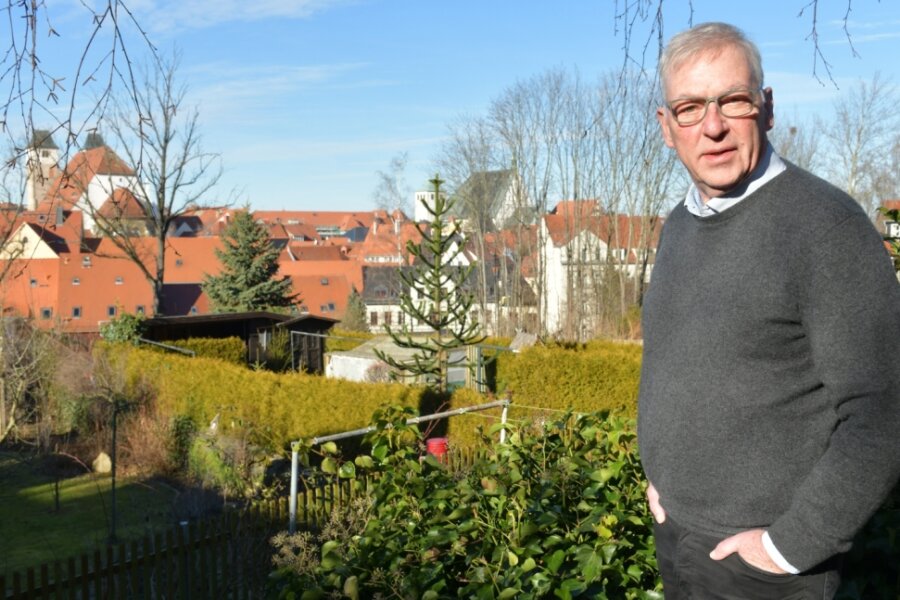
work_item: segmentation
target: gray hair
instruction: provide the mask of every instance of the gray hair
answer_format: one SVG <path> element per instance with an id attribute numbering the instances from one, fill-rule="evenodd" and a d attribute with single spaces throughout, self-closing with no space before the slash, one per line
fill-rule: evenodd
<path id="1" fill-rule="evenodd" d="M 757 46 L 738 28 L 730 24 L 718 22 L 709 22 L 700 24 L 677 34 L 669 41 L 660 58 L 658 69 L 661 90 L 664 98 L 666 81 L 669 74 L 691 59 L 708 52 L 719 53 L 729 47 L 736 47 L 746 56 L 755 86 L 763 86 L 763 71 L 761 58 Z"/>

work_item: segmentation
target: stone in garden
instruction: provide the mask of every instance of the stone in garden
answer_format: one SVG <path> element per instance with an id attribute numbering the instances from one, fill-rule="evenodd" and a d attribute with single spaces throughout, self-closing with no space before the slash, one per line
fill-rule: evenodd
<path id="1" fill-rule="evenodd" d="M 92 463 L 92 468 L 95 473 L 102 474 L 106 474 L 111 472 L 111 458 L 104 452 L 100 452 Z"/>

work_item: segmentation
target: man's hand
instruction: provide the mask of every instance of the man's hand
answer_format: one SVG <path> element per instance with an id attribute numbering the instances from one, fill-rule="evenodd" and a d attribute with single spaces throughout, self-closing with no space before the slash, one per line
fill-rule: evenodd
<path id="1" fill-rule="evenodd" d="M 721 541 L 710 554 L 710 558 L 714 560 L 721 560 L 734 553 L 738 553 L 743 560 L 754 567 L 773 574 L 786 574 L 786 572 L 776 565 L 769 556 L 762 542 L 763 529 L 753 529 L 736 534 Z"/>
<path id="2" fill-rule="evenodd" d="M 647 490 L 647 496 L 650 510 L 656 521 L 661 524 L 666 520 L 666 514 L 659 501 L 659 495 L 652 483 L 650 483 Z"/>

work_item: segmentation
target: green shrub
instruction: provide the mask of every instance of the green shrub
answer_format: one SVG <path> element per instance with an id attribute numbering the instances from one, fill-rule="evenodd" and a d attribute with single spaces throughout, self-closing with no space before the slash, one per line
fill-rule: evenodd
<path id="1" fill-rule="evenodd" d="M 144 329 L 144 317 L 141 315 L 135 315 L 123 312 L 116 317 L 102 324 L 100 328 L 100 335 L 102 339 L 110 343 L 125 342 L 136 345 Z"/>
<path id="2" fill-rule="evenodd" d="M 205 487 L 211 487 L 216 488 L 231 496 L 238 495 L 243 491 L 243 483 L 240 475 L 235 468 L 219 451 L 213 442 L 205 437 L 196 437 L 192 443 L 188 455 L 188 474 L 195 480 Z"/>
<path id="3" fill-rule="evenodd" d="M 323 445 L 322 476 L 348 480 L 357 494 L 370 501 L 355 506 L 350 516 L 361 510 L 366 514 L 348 519 L 336 513 L 318 536 L 307 533 L 276 538 L 279 568 L 271 579 L 270 597 L 289 598 L 351 597 L 444 598 L 594 598 L 603 599 L 660 598 L 651 522 L 645 499 L 645 486 L 639 466 L 633 424 L 603 412 L 580 416 L 564 415 L 539 427 L 512 428 L 507 445 L 484 444 L 486 453 L 467 468 L 450 469 L 429 456 L 421 461 L 419 432 L 404 425 L 409 410 L 389 409 L 375 414 L 376 432 L 369 436 L 372 452 L 350 462 L 339 459 L 334 446 Z M 305 549 L 304 553 L 284 552 L 285 547 Z M 368 487 L 363 484 L 362 475 L 372 476 Z M 313 542 L 317 552 L 308 551 Z"/>
<path id="4" fill-rule="evenodd" d="M 183 471 L 187 468 L 190 450 L 193 444 L 194 438 L 197 432 L 197 428 L 195 423 L 190 417 L 183 415 L 176 415 L 171 419 L 170 434 L 168 442 L 168 459 L 173 469 L 177 472 Z"/>

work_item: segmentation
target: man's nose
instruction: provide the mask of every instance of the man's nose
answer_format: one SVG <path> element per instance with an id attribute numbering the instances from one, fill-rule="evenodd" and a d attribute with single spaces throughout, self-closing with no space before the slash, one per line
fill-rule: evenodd
<path id="1" fill-rule="evenodd" d="M 708 106 L 706 115 L 704 117 L 702 124 L 704 134 L 710 137 L 718 137 L 728 129 L 728 121 L 721 113 L 718 105 L 714 102 L 710 102 Z"/>

